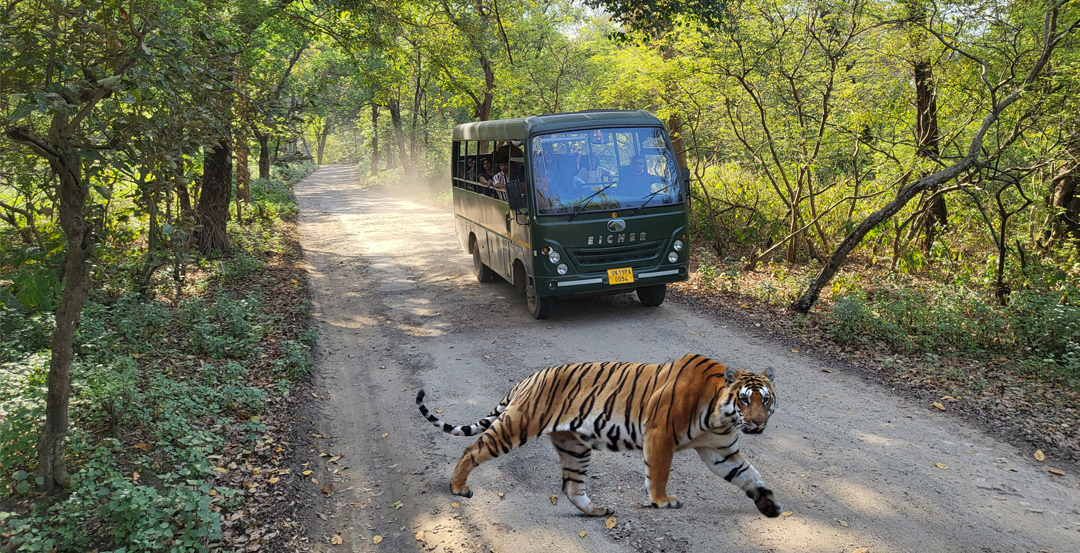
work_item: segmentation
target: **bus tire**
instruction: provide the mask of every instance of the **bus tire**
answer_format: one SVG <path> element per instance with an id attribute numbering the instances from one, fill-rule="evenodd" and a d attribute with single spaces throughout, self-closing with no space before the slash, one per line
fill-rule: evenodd
<path id="1" fill-rule="evenodd" d="M 536 319 L 545 319 L 550 315 L 552 308 L 553 298 L 549 296 L 545 297 L 539 297 L 526 291 L 526 307 L 530 314 Z"/>
<path id="2" fill-rule="evenodd" d="M 478 282 L 489 282 L 494 280 L 494 272 L 481 261 L 479 244 L 474 242 L 472 250 L 473 264 L 473 271 Z"/>
<path id="3" fill-rule="evenodd" d="M 643 306 L 654 307 L 661 305 L 664 301 L 666 296 L 666 283 L 656 285 L 640 287 L 636 289 L 639 301 Z"/>

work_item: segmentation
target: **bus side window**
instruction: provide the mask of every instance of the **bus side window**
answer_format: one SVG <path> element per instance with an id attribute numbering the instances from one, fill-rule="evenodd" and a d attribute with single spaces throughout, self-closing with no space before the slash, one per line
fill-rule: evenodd
<path id="1" fill-rule="evenodd" d="M 464 186 L 465 164 L 464 143 L 460 141 L 455 141 L 453 145 L 453 149 L 452 153 L 454 157 L 454 162 L 452 178 L 453 186 L 461 188 Z"/>
<path id="2" fill-rule="evenodd" d="M 476 178 L 476 165 L 477 161 L 476 157 L 477 153 L 477 144 L 474 140 L 465 142 L 466 150 L 465 154 L 466 160 L 465 173 L 464 178 L 466 182 L 466 188 L 469 190 L 475 190 L 474 182 Z"/>

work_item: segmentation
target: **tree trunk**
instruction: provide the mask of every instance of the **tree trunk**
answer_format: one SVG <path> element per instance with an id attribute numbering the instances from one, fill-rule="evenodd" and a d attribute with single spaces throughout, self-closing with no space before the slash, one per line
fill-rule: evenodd
<path id="1" fill-rule="evenodd" d="M 379 158 L 378 131 L 378 123 L 379 117 L 377 104 L 372 103 L 371 120 L 372 121 L 373 137 L 371 142 L 372 148 L 370 174 L 372 176 L 377 176 L 379 172 L 378 164 Z"/>
<path id="2" fill-rule="evenodd" d="M 484 73 L 485 81 L 485 87 L 482 101 L 476 105 L 476 116 L 479 121 L 487 121 L 490 119 L 493 100 L 493 91 L 495 87 L 495 77 L 493 69 L 490 63 L 485 55 L 481 54 L 479 58 Z"/>
<path id="3" fill-rule="evenodd" d="M 398 157 L 403 169 L 406 174 L 411 174 L 411 164 L 406 152 L 400 106 L 400 102 L 396 99 L 390 101 L 387 106 L 391 115 L 391 119 L 394 130 L 394 136 L 398 151 Z"/>
<path id="4" fill-rule="evenodd" d="M 322 166 L 326 142 L 333 126 L 328 117 L 319 135 L 316 146 L 316 151 L 317 165 Z"/>
<path id="5" fill-rule="evenodd" d="M 938 114 L 932 68 L 931 64 L 925 59 L 917 59 L 912 63 L 914 77 L 916 117 L 915 126 L 917 157 L 936 160 L 939 155 L 939 147 L 940 135 L 938 127 Z M 946 227 L 948 223 L 948 213 L 944 195 L 934 194 L 938 187 L 934 186 L 926 192 L 931 195 L 928 204 L 923 207 L 923 213 L 920 218 L 923 235 L 921 250 L 929 254 L 936 238 L 937 231 Z M 915 52 L 922 53 L 925 34 L 921 30 L 921 26 L 925 26 L 927 19 L 927 6 L 924 0 L 908 0 L 909 17 L 920 26 L 912 29 L 912 45 Z M 921 178 L 924 174 L 916 175 Z"/>
<path id="6" fill-rule="evenodd" d="M 246 137 L 242 135 L 237 139 L 236 150 L 236 186 L 238 198 L 243 201 L 250 204 L 251 201 L 249 159 L 250 151 L 248 147 Z"/>
<path id="7" fill-rule="evenodd" d="M 196 221 L 199 226 L 195 233 L 196 244 L 199 252 L 206 256 L 210 256 L 216 253 L 227 253 L 230 248 L 227 232 L 227 225 L 232 188 L 232 175 L 231 150 L 226 139 L 217 146 L 206 150 L 201 188 L 196 216 Z"/>
<path id="8" fill-rule="evenodd" d="M 259 179 L 270 179 L 270 154 L 268 141 L 270 136 L 256 131 L 256 136 L 260 144 L 258 170 L 259 172 Z"/>
<path id="9" fill-rule="evenodd" d="M 1061 239 L 1067 236 L 1080 240 L 1080 194 L 1078 194 L 1078 182 L 1077 171 L 1080 167 L 1075 164 L 1069 164 L 1060 169 L 1051 182 L 1049 205 L 1056 210 L 1051 220 L 1050 237 L 1054 239 Z"/>
<path id="10" fill-rule="evenodd" d="M 47 160 L 58 178 L 59 222 L 66 239 L 65 262 L 60 302 L 56 311 L 46 395 L 45 424 L 37 442 L 38 474 L 42 479 L 43 492 L 70 485 L 70 477 L 66 466 L 65 447 L 69 424 L 68 413 L 70 394 L 70 368 L 74 354 L 72 345 L 74 333 L 90 287 L 91 258 L 94 242 L 92 227 L 87 217 L 87 204 L 89 188 L 83 177 L 81 153 L 80 149 L 70 144 L 71 124 L 69 117 L 58 113 L 53 115 L 47 141 L 23 128 L 11 128 L 7 134 L 14 141 L 28 146 L 38 155 Z M 91 105 L 104 96 L 91 100 Z"/>

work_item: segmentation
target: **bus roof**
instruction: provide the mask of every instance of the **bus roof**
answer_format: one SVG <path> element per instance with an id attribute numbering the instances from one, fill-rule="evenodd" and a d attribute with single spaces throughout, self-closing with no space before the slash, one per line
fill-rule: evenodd
<path id="1" fill-rule="evenodd" d="M 525 140 L 530 134 L 547 133 L 606 127 L 662 126 L 661 120 L 645 110 L 628 111 L 620 110 L 591 110 L 571 113 L 554 114 L 511 119 L 478 122 L 461 124 L 454 127 L 453 140 Z"/>

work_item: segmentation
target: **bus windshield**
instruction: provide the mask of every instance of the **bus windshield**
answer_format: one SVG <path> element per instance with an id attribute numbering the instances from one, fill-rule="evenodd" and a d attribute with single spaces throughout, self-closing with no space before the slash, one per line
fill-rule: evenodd
<path id="1" fill-rule="evenodd" d="M 531 139 L 531 161 L 538 215 L 548 215 L 631 208 L 678 203 L 683 201 L 677 178 L 678 170 L 674 155 L 660 127 L 610 128 L 537 135 Z"/>

